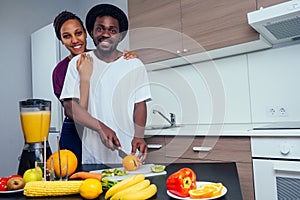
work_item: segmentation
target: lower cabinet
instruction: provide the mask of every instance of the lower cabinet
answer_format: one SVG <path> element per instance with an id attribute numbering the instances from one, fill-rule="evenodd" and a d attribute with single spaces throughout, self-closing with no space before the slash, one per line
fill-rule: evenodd
<path id="1" fill-rule="evenodd" d="M 254 200 L 253 174 L 252 165 L 251 147 L 250 142 L 250 137 L 234 137 L 222 136 L 224 137 L 202 136 L 154 136 L 146 138 L 146 142 L 149 144 L 158 144 L 162 146 L 159 148 L 149 148 L 146 163 L 190 163 L 213 162 L 236 162 L 243 196 L 244 200 Z"/>

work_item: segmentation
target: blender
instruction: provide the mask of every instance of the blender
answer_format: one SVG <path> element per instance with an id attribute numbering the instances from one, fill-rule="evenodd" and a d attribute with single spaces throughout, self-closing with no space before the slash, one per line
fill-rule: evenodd
<path id="1" fill-rule="evenodd" d="M 48 136 L 50 127 L 51 113 L 51 101 L 40 99 L 27 99 L 27 100 L 19 102 L 20 116 L 22 128 L 24 136 L 25 142 L 20 160 L 18 171 L 18 175 L 23 175 L 26 170 L 29 169 L 34 168 L 37 162 L 46 162 L 52 153 L 48 141 Z"/>

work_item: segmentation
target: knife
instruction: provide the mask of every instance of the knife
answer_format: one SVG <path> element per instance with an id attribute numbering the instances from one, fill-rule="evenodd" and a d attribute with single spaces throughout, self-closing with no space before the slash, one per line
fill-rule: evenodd
<path id="1" fill-rule="evenodd" d="M 122 158 L 126 157 L 128 154 L 126 153 L 120 148 L 115 145 L 114 144 L 114 148 L 118 151 L 118 155 Z"/>

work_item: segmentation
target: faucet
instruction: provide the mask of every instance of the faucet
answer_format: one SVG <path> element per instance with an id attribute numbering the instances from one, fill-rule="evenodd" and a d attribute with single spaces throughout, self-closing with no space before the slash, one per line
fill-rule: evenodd
<path id="1" fill-rule="evenodd" d="M 175 127 L 176 125 L 175 118 L 175 114 L 174 113 L 170 113 L 170 120 L 164 115 L 159 111 L 154 109 L 153 110 L 153 114 L 156 114 L 157 113 L 161 116 L 167 121 L 171 124 L 171 127 Z"/>

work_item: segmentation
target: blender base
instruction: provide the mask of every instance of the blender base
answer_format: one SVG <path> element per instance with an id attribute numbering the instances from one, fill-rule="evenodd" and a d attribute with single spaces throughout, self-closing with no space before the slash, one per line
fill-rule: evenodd
<path id="1" fill-rule="evenodd" d="M 46 159 L 44 159 L 44 147 L 43 143 L 29 143 L 31 144 L 25 143 L 22 154 L 20 160 L 18 171 L 18 174 L 23 176 L 24 172 L 28 169 L 35 168 L 35 163 L 38 162 L 46 162 L 47 160 L 51 155 L 52 154 L 49 143 L 47 141 L 46 146 Z"/>

